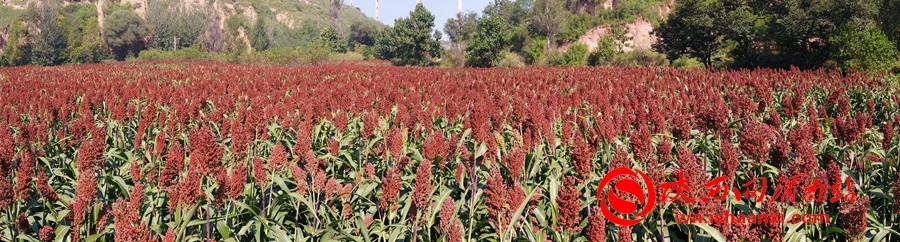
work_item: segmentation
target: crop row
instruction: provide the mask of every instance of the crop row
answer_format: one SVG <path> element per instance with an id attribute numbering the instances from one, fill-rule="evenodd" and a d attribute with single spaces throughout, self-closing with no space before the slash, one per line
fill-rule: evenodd
<path id="1" fill-rule="evenodd" d="M 731 241 L 834 240 L 889 240 L 900 237 L 896 212 L 900 207 L 897 159 L 899 148 L 892 129 L 900 119 L 894 86 L 863 75 L 819 71 L 769 70 L 708 72 L 700 70 L 621 68 L 450 69 L 338 65 L 302 68 L 204 63 L 119 63 L 45 67 L 0 68 L 0 240 L 5 241 L 398 241 L 598 241 L 727 240 Z M 625 227 L 604 217 L 597 195 L 599 182 L 609 171 L 622 167 L 645 172 L 653 185 L 685 182 L 693 191 L 660 190 L 656 207 L 641 222 Z M 675 216 L 692 213 L 719 214 L 783 214 L 788 221 L 795 214 L 827 214 L 831 219 L 824 223 L 678 223 Z M 718 177 L 724 186 L 745 190 L 763 180 L 760 196 L 733 193 L 721 200 L 703 200 L 705 183 Z M 811 188 L 838 188 L 841 199 L 810 200 L 803 196 Z M 615 193 L 638 205 L 642 197 Z M 785 193 L 785 182 L 795 189 Z"/>

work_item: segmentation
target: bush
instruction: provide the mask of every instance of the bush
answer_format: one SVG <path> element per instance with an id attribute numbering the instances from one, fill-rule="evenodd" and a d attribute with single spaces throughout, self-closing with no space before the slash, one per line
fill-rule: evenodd
<path id="1" fill-rule="evenodd" d="M 587 62 L 588 47 L 584 44 L 580 43 L 576 43 L 569 47 L 568 51 L 564 54 L 557 64 L 563 66 L 586 66 Z"/>
<path id="2" fill-rule="evenodd" d="M 151 61 L 204 61 L 237 63 L 260 64 L 287 65 L 316 65 L 328 62 L 334 60 L 355 60 L 362 59 L 362 55 L 355 53 L 348 53 L 335 55 L 322 45 L 314 44 L 307 47 L 299 48 L 274 48 L 264 51 L 244 53 L 236 52 L 216 53 L 207 51 L 198 47 L 187 48 L 174 51 L 169 51 L 157 49 L 151 49 L 140 52 L 136 60 Z"/>
<path id="3" fill-rule="evenodd" d="M 829 39 L 833 43 L 832 56 L 837 62 L 839 67 L 846 69 L 857 69 L 869 72 L 875 72 L 886 71 L 898 66 L 898 59 L 900 56 L 896 47 L 879 28 L 871 24 L 863 24 L 862 28 L 855 24 L 848 24 L 840 29 L 838 32 Z"/>
<path id="4" fill-rule="evenodd" d="M 501 58 L 496 65 L 498 67 L 522 67 L 526 65 L 524 61 L 524 58 L 517 54 L 509 51 L 504 51 L 500 54 Z"/>
<path id="5" fill-rule="evenodd" d="M 138 55 L 137 60 L 158 61 L 225 61 L 226 59 L 224 55 L 219 55 L 208 52 L 200 48 L 194 47 L 189 48 L 177 49 L 177 51 L 173 51 L 158 49 L 150 49 L 142 51 Z"/>
<path id="6" fill-rule="evenodd" d="M 596 50 L 589 55 L 588 60 L 588 64 L 592 66 L 606 65 L 610 63 L 610 61 L 617 51 L 617 47 L 615 41 L 612 36 L 606 35 L 598 41 L 598 45 Z"/>
<path id="7" fill-rule="evenodd" d="M 705 65 L 701 62 L 695 58 L 692 58 L 687 56 L 683 56 L 671 62 L 671 66 L 677 68 L 705 68 Z"/>
<path id="8" fill-rule="evenodd" d="M 464 50 L 457 47 L 451 47 L 443 53 L 441 60 L 441 64 L 442 67 L 451 67 L 456 68 L 461 67 L 465 67 L 465 58 L 466 58 Z"/>
<path id="9" fill-rule="evenodd" d="M 646 50 L 634 50 L 629 52 L 625 52 L 614 56 L 612 59 L 612 64 L 618 66 L 664 66 L 668 65 L 668 61 L 665 55 L 657 52 Z"/>
<path id="10" fill-rule="evenodd" d="M 314 44 L 305 48 L 301 48 L 299 52 L 300 54 L 300 58 L 303 64 L 316 65 L 329 61 L 329 56 L 330 58 L 331 53 L 327 47 L 318 44 Z"/>
<path id="11" fill-rule="evenodd" d="M 523 51 L 525 59 L 529 64 L 535 65 L 539 65 L 546 64 L 546 47 L 547 41 L 545 37 L 535 37 L 530 39 L 530 40 Z"/>

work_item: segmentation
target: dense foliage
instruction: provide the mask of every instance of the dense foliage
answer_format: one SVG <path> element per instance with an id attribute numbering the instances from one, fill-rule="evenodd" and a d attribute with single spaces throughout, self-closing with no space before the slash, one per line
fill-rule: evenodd
<path id="1" fill-rule="evenodd" d="M 0 69 L 0 208 L 0 240 L 9 241 L 317 241 L 340 240 L 367 241 L 510 241 L 517 240 L 556 241 L 626 241 L 710 239 L 739 241 L 852 240 L 891 241 L 899 236 L 896 212 L 900 205 L 896 128 L 900 98 L 895 90 L 880 80 L 858 75 L 819 71 L 771 70 L 710 72 L 659 68 L 584 68 L 452 69 L 340 65 L 307 68 L 195 63 L 132 63 L 74 65 L 49 68 L 25 67 Z M 767 179 L 764 201 L 743 197 L 693 204 L 680 201 L 662 203 L 642 222 L 630 227 L 615 226 L 599 214 L 595 194 L 600 177 L 617 166 L 644 170 L 656 183 L 684 178 L 696 185 L 714 177 L 725 177 L 727 186 L 742 187 L 758 178 Z M 673 215 L 693 211 L 716 213 L 827 213 L 834 219 L 822 224 L 676 224 Z M 778 194 L 773 183 L 796 177 L 799 187 L 813 179 L 857 191 L 858 201 L 810 202 Z"/>
<path id="2" fill-rule="evenodd" d="M 32 64 L 46 66 L 63 64 L 65 53 L 64 53 L 67 43 L 62 29 L 56 18 L 58 14 L 58 9 L 54 6 L 48 6 L 44 5 L 39 11 L 35 12 L 35 23 L 41 31 L 37 35 L 31 47 L 31 60 Z"/>
<path id="3" fill-rule="evenodd" d="M 5 39 L 0 38 L 0 66 L 35 65 L 56 65 L 70 63 L 92 63 L 111 60 L 122 60 L 137 56 L 142 51 L 151 50 L 155 53 L 166 51 L 177 52 L 182 49 L 201 48 L 210 53 L 203 53 L 199 56 L 185 59 L 201 59 L 206 55 L 225 53 L 233 55 L 247 55 L 242 59 L 252 59 L 255 53 L 275 49 L 280 52 L 301 52 L 320 46 L 342 53 L 351 50 L 370 56 L 375 37 L 384 25 L 366 17 L 357 9 L 333 12 L 339 14 L 336 28 L 320 24 L 325 21 L 325 12 L 313 3 L 326 0 L 310 0 L 306 2 L 292 2 L 257 0 L 240 0 L 227 3 L 219 1 L 199 1 L 149 0 L 142 5 L 135 5 L 120 1 L 104 1 L 102 5 L 96 1 L 79 1 L 63 4 L 53 1 L 24 5 L 19 9 L 0 5 L 0 29 L 6 31 Z M 331 4 L 341 2 L 328 0 L 330 7 L 340 6 Z M 17 6 L 16 2 L 2 3 Z M 183 52 L 169 54 L 178 56 Z"/>
<path id="4" fill-rule="evenodd" d="M 504 30 L 504 23 L 494 17 L 489 19 L 481 20 L 478 24 L 475 34 L 472 38 L 471 42 L 466 46 L 466 62 L 468 66 L 479 67 L 489 67 L 497 65 L 501 58 L 500 54 L 504 47 L 507 43 L 506 34 Z"/>
<path id="5" fill-rule="evenodd" d="M 668 55 L 672 60 L 685 56 L 697 58 L 707 66 L 728 67 L 789 67 L 810 68 L 829 67 L 834 63 L 842 67 L 863 68 L 867 71 L 878 72 L 900 66 L 890 50 L 897 48 L 886 33 L 897 33 L 897 25 L 891 22 L 897 15 L 896 1 L 847 1 L 833 0 L 815 1 L 803 0 L 769 1 L 705 0 L 684 0 L 677 2 L 672 14 L 655 32 L 660 39 L 656 49 Z"/>
<path id="6" fill-rule="evenodd" d="M 585 44 L 577 43 L 571 46 L 562 57 L 559 61 L 558 65 L 565 66 L 584 66 L 588 64 L 588 48 Z"/>
<path id="7" fill-rule="evenodd" d="M 375 47 L 376 51 L 376 56 L 381 59 L 390 60 L 397 65 L 412 65 L 423 66 L 432 65 L 433 59 L 440 56 L 439 32 L 435 32 L 434 37 L 431 30 L 434 26 L 434 16 L 421 4 L 417 4 L 414 10 L 410 12 L 409 17 L 397 19 L 393 27 L 387 29 L 379 39 Z"/>
<path id="8" fill-rule="evenodd" d="M 106 43 L 111 48 L 113 53 L 118 60 L 123 60 L 127 57 L 132 57 L 137 55 L 139 51 L 145 48 L 144 36 L 147 31 L 142 19 L 138 15 L 131 11 L 123 10 L 119 10 L 109 15 L 104 27 L 103 36 Z"/>
<path id="9" fill-rule="evenodd" d="M 149 0 L 146 12 L 145 22 L 147 26 L 148 34 L 147 47 L 156 49 L 167 50 L 175 50 L 183 48 L 188 48 L 197 44 L 203 30 L 203 24 L 205 15 L 202 11 L 185 9 L 179 8 L 183 5 L 179 2 L 168 0 Z"/>

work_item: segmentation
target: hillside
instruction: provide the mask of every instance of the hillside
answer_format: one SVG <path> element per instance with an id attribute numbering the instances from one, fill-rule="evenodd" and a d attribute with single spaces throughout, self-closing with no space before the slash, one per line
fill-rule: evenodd
<path id="1" fill-rule="evenodd" d="M 200 0 L 185 0 L 179 2 L 186 10 L 202 10 L 210 2 L 223 10 L 227 17 L 240 14 L 254 21 L 260 8 L 264 8 L 271 12 L 279 22 L 293 28 L 304 22 L 320 25 L 330 24 L 329 17 L 330 0 L 218 0 L 214 1 Z M 131 5 L 134 11 L 142 16 L 146 16 L 147 9 L 153 0 L 107 0 L 73 1 L 56 1 L 63 5 L 78 4 L 92 4 L 99 6 L 114 4 Z M 368 17 L 355 7 L 344 5 L 342 9 L 341 22 L 344 27 L 348 27 L 353 22 L 365 21 L 378 22 Z M 14 10 L 25 10 L 29 4 L 36 4 L 42 1 L 34 0 L 0 0 L 0 7 L 10 8 Z M 0 19 L 5 21 L 0 24 L 7 24 L 6 18 L 13 15 L 4 14 Z M 4 9 L 2 13 L 8 13 L 11 9 Z M 19 11 L 11 11 L 14 13 Z"/>
<path id="2" fill-rule="evenodd" d="M 579 43 L 586 45 L 589 51 L 595 51 L 600 39 L 612 34 L 617 27 L 623 34 L 623 40 L 618 43 L 619 49 L 624 52 L 635 50 L 650 50 L 658 40 L 652 33 L 656 26 L 671 12 L 675 4 L 674 0 L 657 1 L 627 0 L 622 1 L 604 0 L 598 5 L 592 5 L 590 0 L 581 0 L 576 6 L 580 7 L 575 12 L 587 12 L 599 16 L 602 20 L 592 27 L 583 32 L 577 39 L 567 41 L 560 46 L 561 50 L 566 51 L 572 44 Z M 588 11 L 590 9 L 598 9 L 594 12 Z"/>
<path id="3" fill-rule="evenodd" d="M 162 0 L 94 0 L 92 1 L 55 1 L 63 10 L 70 9 L 88 8 L 96 12 L 94 16 L 102 30 L 107 15 L 118 10 L 129 10 L 141 17 L 148 26 L 162 16 L 171 16 L 171 12 L 196 13 L 202 16 L 194 19 L 193 27 L 210 25 L 210 21 L 216 21 L 225 41 L 225 48 L 249 50 L 251 39 L 248 35 L 261 16 L 267 21 L 264 31 L 272 43 L 272 47 L 294 47 L 310 41 L 332 26 L 331 19 L 331 0 L 188 0 L 184 1 Z M 0 0 L 0 37 L 0 49 L 7 41 L 7 33 L 12 24 L 28 14 L 28 6 L 47 2 L 36 0 Z M 381 23 L 367 17 L 358 8 L 342 4 L 338 21 L 338 30 L 345 34 L 354 23 L 372 26 L 383 26 Z"/>

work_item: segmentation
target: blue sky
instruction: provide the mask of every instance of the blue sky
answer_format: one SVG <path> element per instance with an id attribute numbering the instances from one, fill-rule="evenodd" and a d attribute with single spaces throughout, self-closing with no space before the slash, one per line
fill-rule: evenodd
<path id="1" fill-rule="evenodd" d="M 408 16 L 410 11 L 414 9 L 417 0 L 379 0 L 379 20 L 387 25 L 392 26 L 395 19 Z M 457 11 L 457 0 L 421 0 L 424 5 L 431 13 L 435 15 L 435 29 L 442 31 L 446 20 L 456 15 Z M 480 13 L 491 0 L 463 0 L 463 12 L 475 12 Z M 375 14 L 374 0 L 352 0 L 352 4 L 368 16 L 374 18 Z M 349 4 L 351 0 L 344 0 L 345 4 Z"/>

